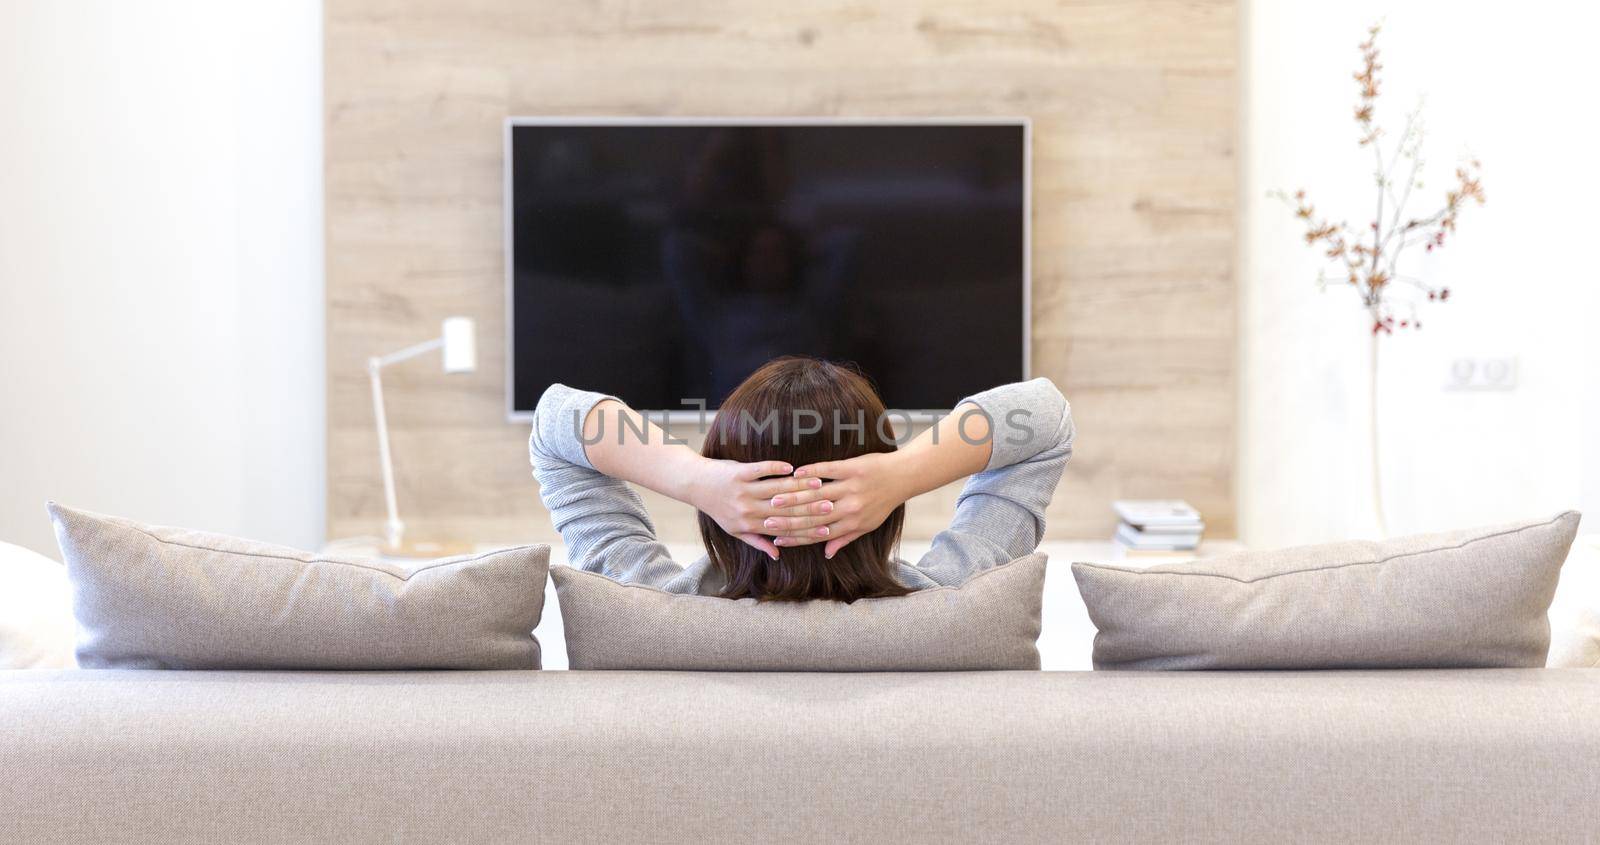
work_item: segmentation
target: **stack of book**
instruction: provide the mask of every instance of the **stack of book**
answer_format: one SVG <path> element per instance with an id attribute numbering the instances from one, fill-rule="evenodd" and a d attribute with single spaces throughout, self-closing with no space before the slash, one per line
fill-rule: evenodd
<path id="1" fill-rule="evenodd" d="M 1198 548 L 1205 524 L 1198 511 L 1186 502 L 1179 500 L 1119 500 L 1113 502 L 1113 508 L 1121 521 L 1114 537 L 1114 541 L 1130 552 L 1157 554 L 1183 553 Z"/>

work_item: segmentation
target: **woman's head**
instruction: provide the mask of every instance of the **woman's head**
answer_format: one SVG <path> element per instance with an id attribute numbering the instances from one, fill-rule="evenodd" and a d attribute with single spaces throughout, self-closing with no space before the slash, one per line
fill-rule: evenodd
<path id="1" fill-rule="evenodd" d="M 773 360 L 754 372 L 724 400 L 708 433 L 703 450 L 705 457 L 748 462 L 779 459 L 796 467 L 818 462 L 842 460 L 870 453 L 895 451 L 895 443 L 886 437 L 885 407 L 867 379 L 852 369 L 812 358 L 786 357 Z M 904 594 L 907 590 L 895 580 L 890 559 L 902 527 L 904 507 L 896 508 L 880 527 L 841 548 L 831 560 L 824 557 L 823 543 L 783 548 L 777 561 L 726 533 L 709 516 L 699 514 L 700 531 L 712 563 L 726 577 L 725 597 L 772 600 L 853 599 Z"/>

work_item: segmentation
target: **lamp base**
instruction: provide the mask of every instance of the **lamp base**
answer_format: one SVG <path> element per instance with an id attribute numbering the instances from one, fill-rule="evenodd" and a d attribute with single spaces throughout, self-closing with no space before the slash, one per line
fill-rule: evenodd
<path id="1" fill-rule="evenodd" d="M 477 550 L 476 544 L 464 541 L 445 541 L 407 540 L 398 544 L 383 544 L 378 551 L 383 557 L 407 559 L 430 559 L 472 554 Z"/>

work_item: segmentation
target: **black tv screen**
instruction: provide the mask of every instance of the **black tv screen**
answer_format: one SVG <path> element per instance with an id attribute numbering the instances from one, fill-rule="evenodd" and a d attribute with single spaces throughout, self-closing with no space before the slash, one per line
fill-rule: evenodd
<path id="1" fill-rule="evenodd" d="M 629 122 L 512 119 L 507 122 L 507 213 L 511 416 L 525 417 L 551 382 L 608 392 L 643 410 L 685 409 L 684 400 L 702 399 L 712 409 L 755 368 L 781 354 L 804 354 L 857 365 L 875 384 L 890 409 L 944 410 L 969 393 L 1025 377 L 1027 366 L 1027 127 L 1023 121 L 879 123 L 812 121 L 765 123 L 685 121 Z"/>

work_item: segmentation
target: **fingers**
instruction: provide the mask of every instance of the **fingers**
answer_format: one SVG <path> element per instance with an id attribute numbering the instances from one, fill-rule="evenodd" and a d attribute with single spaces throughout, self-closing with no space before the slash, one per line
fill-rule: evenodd
<path id="1" fill-rule="evenodd" d="M 833 514 L 833 508 L 829 502 L 830 507 L 822 513 L 798 516 L 772 516 L 763 520 L 762 529 L 766 535 L 791 535 L 810 530 L 819 530 L 823 532 L 821 536 L 827 536 L 826 526 L 838 520 Z"/>
<path id="2" fill-rule="evenodd" d="M 839 551 L 850 543 L 864 535 L 862 532 L 855 532 L 836 537 L 815 536 L 780 536 L 772 540 L 776 545 L 785 548 L 810 545 L 825 542 L 824 555 L 825 559 L 832 559 Z"/>
<path id="3" fill-rule="evenodd" d="M 846 477 L 849 473 L 849 461 L 834 461 L 832 462 L 823 462 L 805 465 L 795 469 L 793 473 L 795 477 L 802 478 L 812 477 L 833 479 Z"/>
<path id="4" fill-rule="evenodd" d="M 768 555 L 772 559 L 776 561 L 779 557 L 779 551 L 772 541 L 761 535 L 750 533 L 735 534 L 736 538 Z"/>
<path id="5" fill-rule="evenodd" d="M 822 500 L 784 507 L 773 507 L 769 501 L 756 500 L 741 512 L 734 527 L 747 532 L 771 535 L 778 533 L 787 523 L 781 521 L 768 524 L 770 520 L 777 519 L 781 520 L 808 517 L 821 518 L 833 513 L 838 507 L 830 500 Z M 833 519 L 820 519 L 809 525 L 825 524 Z"/>
<path id="6" fill-rule="evenodd" d="M 786 476 L 787 477 L 754 482 L 749 485 L 749 494 L 761 499 L 770 499 L 781 494 L 794 493 L 805 490 L 812 490 L 819 489 L 823 483 L 817 478 L 798 478 Z"/>
<path id="7" fill-rule="evenodd" d="M 773 511 L 773 516 L 786 517 L 795 517 L 813 515 L 823 515 L 831 513 L 835 508 L 834 502 L 826 500 L 777 509 Z"/>
<path id="8" fill-rule="evenodd" d="M 776 546 L 784 548 L 791 548 L 799 546 L 805 546 L 825 542 L 828 538 L 824 536 L 813 536 L 781 536 L 774 539 L 773 541 Z"/>
<path id="9" fill-rule="evenodd" d="M 819 479 L 805 479 L 809 481 L 817 481 L 818 483 L 797 492 L 783 494 L 774 496 L 770 503 L 773 508 L 783 508 L 807 504 L 827 499 L 833 499 L 829 490 L 823 490 Z"/>
<path id="10" fill-rule="evenodd" d="M 790 476 L 795 467 L 787 463 L 779 461 L 760 461 L 743 464 L 736 474 L 740 480 L 755 481 L 765 477 L 774 476 Z"/>
<path id="11" fill-rule="evenodd" d="M 825 559 L 832 559 L 843 547 L 863 535 L 859 533 L 851 533 L 845 535 L 829 539 L 824 549 L 824 555 Z"/>

